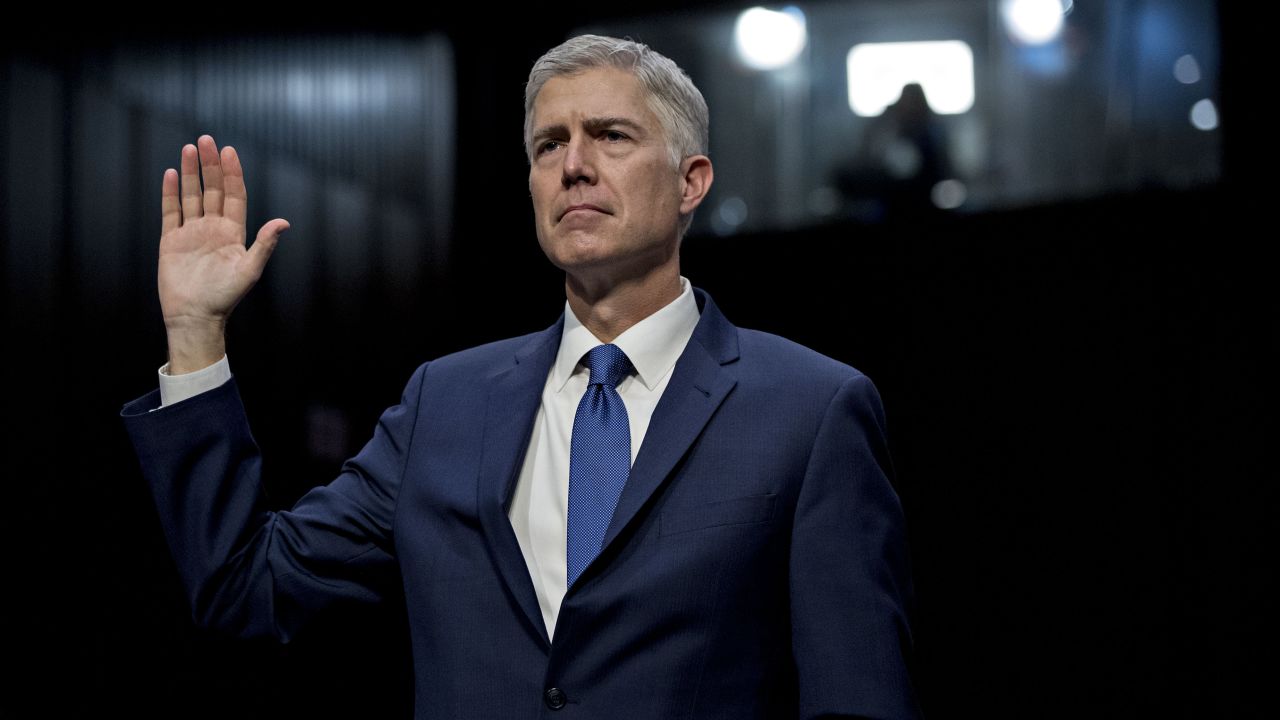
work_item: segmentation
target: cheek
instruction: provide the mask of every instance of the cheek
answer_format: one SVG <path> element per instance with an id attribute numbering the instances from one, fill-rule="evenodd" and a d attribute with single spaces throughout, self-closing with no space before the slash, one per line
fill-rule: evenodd
<path id="1" fill-rule="evenodd" d="M 659 169 L 655 168 L 646 179 L 648 183 L 648 202 L 653 206 L 659 206 L 665 208 L 671 206 L 678 206 L 681 193 L 680 185 L 681 180 L 673 174 L 669 167 L 664 166 Z"/>
<path id="2" fill-rule="evenodd" d="M 531 176 L 529 184 L 529 195 L 536 215 L 541 218 L 550 202 L 554 199 L 555 193 L 547 188 L 547 183 L 543 180 Z"/>
<path id="3" fill-rule="evenodd" d="M 552 244 L 555 229 L 554 224 L 544 220 L 543 214 L 535 209 L 534 227 L 536 236 L 540 246 L 545 250 Z"/>
<path id="4" fill-rule="evenodd" d="M 542 202 L 535 197 L 533 203 L 534 223 L 540 238 L 543 233 L 547 231 L 555 225 L 553 214 L 548 203 Z"/>

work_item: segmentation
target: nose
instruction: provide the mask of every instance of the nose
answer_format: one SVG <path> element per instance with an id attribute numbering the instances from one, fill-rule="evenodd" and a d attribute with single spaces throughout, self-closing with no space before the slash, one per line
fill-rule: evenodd
<path id="1" fill-rule="evenodd" d="M 589 138 L 573 138 L 568 144 L 563 155 L 562 180 L 563 185 L 567 189 L 580 182 L 594 184 L 596 180 L 595 160 L 592 147 Z"/>

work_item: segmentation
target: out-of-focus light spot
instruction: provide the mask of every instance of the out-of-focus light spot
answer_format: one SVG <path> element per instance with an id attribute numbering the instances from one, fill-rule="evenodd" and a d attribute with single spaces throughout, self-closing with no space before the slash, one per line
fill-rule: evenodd
<path id="1" fill-rule="evenodd" d="M 879 115 L 890 105 L 897 101 L 904 86 L 913 82 L 922 85 L 932 111 L 941 114 L 961 114 L 972 108 L 974 101 L 973 53 L 968 44 L 958 40 L 920 42 L 870 43 L 855 45 L 848 53 L 846 62 L 849 105 L 855 114 L 866 117 Z"/>
<path id="2" fill-rule="evenodd" d="M 915 143 L 903 138 L 898 138 L 888 144 L 884 151 L 883 161 L 885 168 L 892 177 L 903 179 L 911 178 L 918 173 L 923 162 L 923 158 L 919 148 Z"/>
<path id="3" fill-rule="evenodd" d="M 936 207 L 943 209 L 954 209 L 960 207 L 965 201 L 967 197 L 967 188 L 961 181 L 954 179 L 946 179 L 935 184 L 931 190 L 931 200 Z"/>
<path id="4" fill-rule="evenodd" d="M 1193 84 L 1197 82 L 1201 79 L 1201 72 L 1198 63 L 1192 55 L 1186 54 L 1178 58 L 1175 62 L 1173 72 L 1177 81 L 1184 84 Z"/>
<path id="5" fill-rule="evenodd" d="M 807 41 L 806 19 L 802 11 L 794 7 L 787 7 L 780 11 L 768 10 L 760 6 L 743 11 L 738 17 L 735 27 L 735 41 L 738 54 L 743 63 L 752 68 L 760 70 L 776 69 L 792 62 L 804 48 Z"/>
<path id="6" fill-rule="evenodd" d="M 1071 3 L 1060 0 L 1001 0 L 1001 16 L 1008 31 L 1015 40 L 1030 45 L 1046 44 L 1057 38 L 1062 29 L 1064 15 L 1071 9 Z"/>
<path id="7" fill-rule="evenodd" d="M 1193 126 L 1202 131 L 1209 131 L 1217 129 L 1219 122 L 1216 107 L 1212 100 L 1205 98 L 1195 103 L 1192 108 L 1190 114 L 1190 119 Z"/>
<path id="8" fill-rule="evenodd" d="M 744 200 L 737 196 L 731 196 L 720 203 L 712 217 L 713 228 L 718 234 L 725 235 L 734 232 L 746 221 L 748 214 L 748 209 Z"/>

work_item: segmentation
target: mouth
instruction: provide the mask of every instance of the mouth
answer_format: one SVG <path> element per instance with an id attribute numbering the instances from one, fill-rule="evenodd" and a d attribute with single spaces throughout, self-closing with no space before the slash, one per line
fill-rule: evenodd
<path id="1" fill-rule="evenodd" d="M 572 205 L 564 209 L 557 218 L 557 222 L 574 212 L 595 212 L 605 214 L 611 214 L 599 206 L 584 203 Z"/>

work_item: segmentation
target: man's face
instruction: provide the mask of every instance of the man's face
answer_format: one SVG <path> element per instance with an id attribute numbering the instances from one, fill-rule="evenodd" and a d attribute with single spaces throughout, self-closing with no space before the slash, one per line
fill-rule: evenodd
<path id="1" fill-rule="evenodd" d="M 646 102 L 644 91 L 632 73 L 607 66 L 548 80 L 537 95 L 533 111 L 532 157 L 529 182 L 539 243 L 551 262 L 571 275 L 614 282 L 642 276 L 677 259 L 683 179 L 671 164 L 662 127 Z"/>

